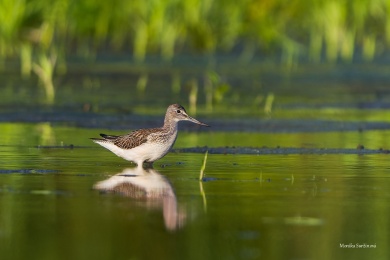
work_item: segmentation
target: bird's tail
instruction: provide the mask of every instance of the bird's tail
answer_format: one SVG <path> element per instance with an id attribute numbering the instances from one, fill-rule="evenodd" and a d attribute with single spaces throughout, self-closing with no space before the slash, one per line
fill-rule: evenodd
<path id="1" fill-rule="evenodd" d="M 90 138 L 93 142 L 98 143 L 107 142 L 111 142 L 115 140 L 118 136 L 111 135 L 107 135 L 102 133 L 99 135 L 104 138 Z"/>
<path id="2" fill-rule="evenodd" d="M 107 135 L 102 133 L 99 135 L 105 139 L 112 140 L 117 138 L 119 136 L 111 135 Z"/>

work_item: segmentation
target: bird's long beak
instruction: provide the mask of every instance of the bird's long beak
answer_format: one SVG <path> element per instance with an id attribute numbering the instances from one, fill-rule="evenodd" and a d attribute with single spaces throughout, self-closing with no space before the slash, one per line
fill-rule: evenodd
<path id="1" fill-rule="evenodd" d="M 187 115 L 187 120 L 197 124 L 202 125 L 208 127 L 210 126 L 206 124 L 199 121 L 198 120 Z"/>

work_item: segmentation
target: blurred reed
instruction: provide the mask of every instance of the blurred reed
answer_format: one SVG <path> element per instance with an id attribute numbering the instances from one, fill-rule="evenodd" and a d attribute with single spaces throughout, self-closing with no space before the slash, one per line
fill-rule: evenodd
<path id="1" fill-rule="evenodd" d="M 148 53 L 159 53 L 165 59 L 171 59 L 175 54 L 192 49 L 206 53 L 212 53 L 218 50 L 228 52 L 237 46 L 242 46 L 242 54 L 247 61 L 258 49 L 266 52 L 280 50 L 288 61 L 299 54 L 306 55 L 317 61 L 324 51 L 327 60 L 350 59 L 359 47 L 364 58 L 371 59 L 378 50 L 377 46 L 381 44 L 387 46 L 390 42 L 390 18 L 387 14 L 390 6 L 387 0 L 361 0 L 357 1 L 339 0 L 316 1 L 306 0 L 285 1 L 279 0 L 216 1 L 198 0 L 136 1 L 114 0 L 109 2 L 93 0 L 76 1 L 72 0 L 35 0 L 31 1 L 21 0 L 0 0 L 0 57 L 26 55 L 26 47 L 20 49 L 21 45 L 29 44 L 33 46 L 33 53 L 37 49 L 48 49 L 52 45 L 65 45 L 64 51 L 70 53 L 87 43 L 89 49 L 97 51 L 101 48 L 124 49 L 131 48 L 136 59 L 143 60 Z M 24 57 L 22 62 L 28 62 L 28 58 Z M 27 74 L 27 65 L 22 72 Z"/>
<path id="2" fill-rule="evenodd" d="M 196 0 L 136 1 L 115 0 L 109 1 L 87 0 L 82 1 L 70 0 L 0 0 L 0 62 L 10 57 L 19 57 L 21 64 L 21 75 L 28 77 L 33 69 L 44 84 L 49 84 L 38 68 L 43 66 L 43 56 L 50 57 L 54 48 L 61 59 L 61 68 L 66 68 L 63 63 L 67 55 L 74 54 L 92 58 L 100 51 L 131 51 L 134 59 L 142 62 L 148 54 L 159 55 L 165 60 L 170 60 L 176 55 L 196 52 L 208 55 L 233 52 L 239 53 L 241 62 L 249 61 L 258 53 L 272 54 L 279 53 L 282 61 L 290 67 L 302 58 L 317 62 L 325 61 L 332 62 L 340 60 L 351 62 L 357 55 L 369 61 L 390 46 L 390 3 L 386 0 L 358 0 L 354 1 L 342 0 L 295 0 L 291 1 L 275 0 L 248 0 L 244 1 L 226 0 Z M 212 109 L 212 100 L 217 101 L 218 97 L 211 89 L 209 81 L 206 88 L 208 109 Z M 140 76 L 139 89 L 145 87 L 145 75 Z M 178 78 L 174 76 L 173 89 L 178 92 Z M 218 93 L 222 93 L 226 90 L 222 89 Z"/>

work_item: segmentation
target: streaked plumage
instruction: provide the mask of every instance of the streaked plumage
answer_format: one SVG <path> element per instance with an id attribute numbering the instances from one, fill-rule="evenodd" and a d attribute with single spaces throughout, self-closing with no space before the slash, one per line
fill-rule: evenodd
<path id="1" fill-rule="evenodd" d="M 173 104 L 168 107 L 165 117 L 163 126 L 159 128 L 141 129 L 133 131 L 128 134 L 119 136 L 100 134 L 102 138 L 90 138 L 96 143 L 97 143 L 111 151 L 118 156 L 141 165 L 145 162 L 152 163 L 166 155 L 173 145 L 176 139 L 178 130 L 178 122 L 180 121 L 187 120 L 200 125 L 209 126 L 187 115 L 185 108 L 178 104 Z"/>

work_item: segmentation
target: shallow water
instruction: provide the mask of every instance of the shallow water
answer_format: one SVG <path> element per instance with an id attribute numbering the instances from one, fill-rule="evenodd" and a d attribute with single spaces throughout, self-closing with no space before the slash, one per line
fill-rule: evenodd
<path id="1" fill-rule="evenodd" d="M 43 88 L 35 81 L 20 79 L 19 71 L 11 71 L 12 66 L 4 66 L 6 73 L 0 74 L 2 95 L 0 109 L 0 259 L 287 259 L 389 259 L 390 166 L 389 73 L 387 64 L 367 64 L 301 65 L 291 70 L 267 63 L 252 62 L 238 67 L 236 62 L 215 62 L 211 65 L 201 60 L 140 65 L 133 63 L 100 63 L 87 64 L 70 61 L 68 75 L 55 77 L 56 97 L 54 104 L 45 104 Z M 141 170 L 88 140 L 100 133 L 121 134 L 137 128 L 160 126 L 166 106 L 171 103 L 182 103 L 189 113 L 213 127 L 202 128 L 183 122 L 173 151 L 156 163 L 154 169 Z M 230 88 L 216 102 L 215 84 L 212 109 L 205 104 L 208 96 L 204 80 L 210 71 L 215 71 Z M 190 85 L 194 80 L 199 84 L 197 106 L 191 109 L 188 105 Z M 203 181 L 198 181 L 205 150 L 209 150 Z M 137 88 L 137 82 L 141 74 L 148 75 L 146 90 Z M 274 98 L 272 104 L 265 104 L 268 97 Z"/>
<path id="2" fill-rule="evenodd" d="M 0 124 L 5 140 L 0 147 L 1 160 L 0 179 L 0 251 L 5 259 L 245 259 L 273 258 L 282 259 L 379 259 L 389 258 L 388 237 L 390 199 L 389 154 L 308 154 L 272 155 L 208 154 L 204 182 L 199 182 L 199 173 L 204 157 L 203 153 L 171 153 L 156 163 L 153 170 L 141 170 L 92 143 L 88 138 L 97 135 L 100 129 L 85 129 L 45 124 Z M 365 131 L 365 132 L 302 133 L 288 134 L 204 132 L 200 133 L 180 132 L 175 148 L 200 146 L 216 147 L 224 145 L 306 147 L 324 147 L 353 148 L 358 143 L 369 143 L 373 147 L 388 147 L 388 132 Z M 341 248 L 341 244 L 348 246 L 360 246 L 372 248 Z"/>

